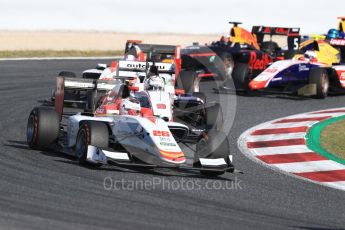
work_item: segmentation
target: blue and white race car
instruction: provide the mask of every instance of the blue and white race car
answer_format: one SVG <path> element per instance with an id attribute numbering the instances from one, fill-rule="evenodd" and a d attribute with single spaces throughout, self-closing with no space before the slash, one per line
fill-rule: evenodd
<path id="1" fill-rule="evenodd" d="M 322 40 L 308 41 L 304 44 L 302 44 L 300 51 L 305 54 L 298 54 L 292 59 L 279 61 L 275 62 L 255 78 L 249 83 L 249 89 L 256 91 L 260 90 L 271 93 L 281 93 L 294 94 L 306 96 L 314 96 L 317 98 L 325 98 L 330 93 L 345 93 L 345 65 L 341 65 L 339 51 L 331 46 L 327 41 Z"/>

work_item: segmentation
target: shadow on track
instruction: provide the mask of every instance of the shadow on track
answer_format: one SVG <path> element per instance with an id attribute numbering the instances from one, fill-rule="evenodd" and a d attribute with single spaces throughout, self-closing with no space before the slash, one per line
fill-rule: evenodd
<path id="1" fill-rule="evenodd" d="M 297 226 L 293 226 L 293 228 L 295 228 L 307 230 L 345 230 L 345 228 L 327 228 L 319 227 L 321 228 L 315 227 L 309 227 Z"/>
<path id="2" fill-rule="evenodd" d="M 192 178 L 201 179 L 210 179 L 224 181 L 233 181 L 227 178 L 221 177 L 213 177 L 201 175 L 197 172 L 191 171 L 181 172 L 181 170 L 168 169 L 160 168 L 158 169 L 134 167 L 129 166 L 127 167 L 121 167 L 114 165 L 110 164 L 106 166 L 98 168 L 82 165 L 76 160 L 76 157 L 67 155 L 56 151 L 40 151 L 39 153 L 46 156 L 55 157 L 61 159 L 54 159 L 54 161 L 67 164 L 73 165 L 77 167 L 85 168 L 96 171 L 102 171 L 119 172 L 135 174 L 150 174 L 156 176 L 164 176 L 171 177 L 175 176 Z M 6 144 L 5 146 L 13 147 L 18 149 L 31 150 L 27 145 L 27 141 L 7 140 L 10 144 Z"/>

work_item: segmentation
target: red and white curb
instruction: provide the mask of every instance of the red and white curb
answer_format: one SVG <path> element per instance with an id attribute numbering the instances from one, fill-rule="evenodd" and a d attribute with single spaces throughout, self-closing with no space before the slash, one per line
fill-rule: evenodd
<path id="1" fill-rule="evenodd" d="M 345 108 L 337 108 L 300 114 L 274 120 L 256 126 L 244 132 L 240 137 L 238 141 L 238 145 L 241 152 L 251 159 L 275 170 L 294 176 L 324 185 L 343 190 L 345 190 L 345 165 L 338 163 L 316 153 L 309 149 L 306 145 L 306 135 L 310 127 L 319 122 L 335 117 L 345 115 Z"/>

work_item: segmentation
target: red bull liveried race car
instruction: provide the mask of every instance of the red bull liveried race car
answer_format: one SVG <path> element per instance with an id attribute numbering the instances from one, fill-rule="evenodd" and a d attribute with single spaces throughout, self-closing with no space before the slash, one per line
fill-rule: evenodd
<path id="1" fill-rule="evenodd" d="M 252 33 L 240 27 L 238 22 L 229 22 L 234 25 L 230 31 L 229 38 L 222 37 L 220 41 L 214 42 L 210 45 L 205 46 L 197 44 L 183 48 L 182 51 L 182 66 L 181 71 L 188 72 L 187 76 L 192 76 L 191 72 L 195 73 L 194 75 L 200 78 L 216 78 L 224 82 L 224 87 L 217 89 L 219 92 L 228 90 L 229 81 L 233 81 L 237 91 L 244 91 L 248 90 L 248 82 L 264 70 L 275 60 L 280 60 L 291 56 L 291 51 L 297 50 L 300 37 L 299 34 L 299 28 L 267 27 L 268 26 L 253 26 Z M 282 36 L 286 37 L 286 46 L 281 47 L 271 39 L 275 36 Z M 181 74 L 181 79 L 184 77 Z"/>

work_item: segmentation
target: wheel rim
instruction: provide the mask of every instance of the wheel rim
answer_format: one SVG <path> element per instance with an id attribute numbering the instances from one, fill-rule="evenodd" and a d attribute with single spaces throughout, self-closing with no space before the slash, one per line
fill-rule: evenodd
<path id="1" fill-rule="evenodd" d="M 76 146 L 76 155 L 78 159 L 82 159 L 82 158 L 85 153 L 87 148 L 86 133 L 84 129 L 81 129 L 78 135 Z"/>
<path id="2" fill-rule="evenodd" d="M 31 114 L 28 120 L 27 129 L 27 142 L 31 143 L 33 140 L 34 136 L 35 122 L 34 116 L 35 115 Z"/>

